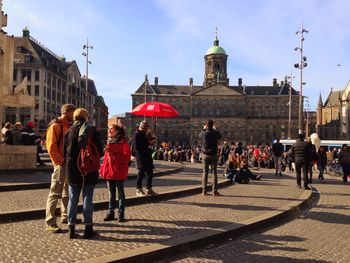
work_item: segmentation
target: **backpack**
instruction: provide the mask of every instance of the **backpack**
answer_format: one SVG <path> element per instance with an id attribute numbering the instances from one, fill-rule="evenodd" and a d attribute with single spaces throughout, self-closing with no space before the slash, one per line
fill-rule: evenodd
<path id="1" fill-rule="evenodd" d="M 94 132 L 94 129 L 91 129 L 88 135 L 86 145 L 81 148 L 78 157 L 77 161 L 77 165 L 78 169 L 81 174 L 86 175 L 89 173 L 95 172 L 99 170 L 100 166 L 100 155 L 96 145 L 94 144 L 92 140 L 92 136 Z"/>

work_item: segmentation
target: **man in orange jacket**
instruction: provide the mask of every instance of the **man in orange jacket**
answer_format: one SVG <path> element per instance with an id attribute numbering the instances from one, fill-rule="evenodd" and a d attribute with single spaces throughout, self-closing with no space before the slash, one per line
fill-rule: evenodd
<path id="1" fill-rule="evenodd" d="M 54 170 L 51 179 L 51 184 L 46 207 L 46 229 L 54 233 L 58 233 L 62 232 L 61 228 L 57 226 L 57 218 L 55 214 L 56 207 L 59 199 L 61 199 L 61 223 L 67 223 L 68 188 L 66 170 L 63 145 L 64 145 L 64 136 L 68 131 L 73 119 L 73 114 L 76 107 L 71 104 L 64 104 L 61 109 L 61 116 L 51 121 L 46 133 L 46 147 L 49 155 L 54 166 Z"/>

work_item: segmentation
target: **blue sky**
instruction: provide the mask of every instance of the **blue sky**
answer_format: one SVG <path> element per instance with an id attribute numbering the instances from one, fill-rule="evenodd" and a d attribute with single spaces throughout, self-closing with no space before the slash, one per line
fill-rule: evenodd
<path id="1" fill-rule="evenodd" d="M 82 73 L 85 72 L 84 58 L 81 54 L 83 45 L 87 38 L 93 47 L 90 54 L 91 63 L 88 76 L 94 79 L 100 95 L 104 96 L 110 115 L 131 111 L 131 94 L 139 87 L 147 73 L 152 86 L 155 76 L 159 77 L 159 84 L 187 84 L 189 78 L 193 76 L 195 85 L 202 85 L 204 73 L 204 55 L 207 49 L 212 46 L 215 35 L 215 27 L 218 27 L 218 36 L 220 43 L 228 55 L 228 73 L 231 85 L 236 85 L 238 78 L 242 78 L 245 85 L 271 85 L 273 77 L 283 81 L 285 75 L 294 75 L 293 86 L 298 91 L 300 86 L 300 71 L 292 67 L 299 62 L 300 52 L 293 49 L 300 45 L 300 37 L 294 33 L 299 30 L 302 22 L 309 33 L 305 35 L 304 54 L 308 60 L 308 66 L 303 72 L 303 81 L 307 83 L 303 88 L 303 94 L 309 96 L 310 108 L 315 109 L 320 91 L 324 101 L 331 89 L 336 90 L 344 89 L 350 78 L 350 20 L 348 16 L 350 1 L 344 0 L 207 0 L 64 0 L 57 1 L 36 0 L 3 0 L 3 10 L 9 15 L 7 31 L 10 35 L 20 36 L 24 27 L 29 26 L 31 35 L 60 56 L 64 55 L 67 60 L 76 60 Z"/>

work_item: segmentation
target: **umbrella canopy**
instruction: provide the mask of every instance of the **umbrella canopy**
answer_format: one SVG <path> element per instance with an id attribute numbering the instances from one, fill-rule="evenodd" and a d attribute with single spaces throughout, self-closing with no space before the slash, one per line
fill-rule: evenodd
<path id="1" fill-rule="evenodd" d="M 154 101 L 152 102 L 148 102 L 140 104 L 133 109 L 131 113 L 135 115 L 140 115 L 154 117 L 175 117 L 179 116 L 179 114 L 171 105 L 164 103 Z"/>

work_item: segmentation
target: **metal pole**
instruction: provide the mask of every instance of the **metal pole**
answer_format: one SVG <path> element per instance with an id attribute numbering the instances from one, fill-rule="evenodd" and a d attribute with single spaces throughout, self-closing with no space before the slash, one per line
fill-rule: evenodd
<path id="1" fill-rule="evenodd" d="M 288 139 L 291 139 L 291 119 L 292 103 L 292 80 L 293 76 L 291 71 L 290 79 L 289 96 L 289 110 L 288 127 Z"/>
<path id="2" fill-rule="evenodd" d="M 298 122 L 299 130 L 299 134 L 303 134 L 304 129 L 303 126 L 303 99 L 302 90 L 303 82 L 302 78 L 303 74 L 302 75 L 303 69 L 303 60 L 302 62 L 303 56 L 303 25 L 301 29 L 300 49 L 300 84 L 299 103 L 299 120 L 298 118 L 299 124 Z"/>
<path id="3" fill-rule="evenodd" d="M 88 108 L 88 71 L 89 57 L 88 59 L 89 53 L 89 45 L 88 40 L 87 38 L 86 50 L 87 48 L 86 57 L 86 87 L 85 94 L 86 100 L 85 107 Z M 87 109 L 88 111 L 90 110 L 88 109 Z"/>

